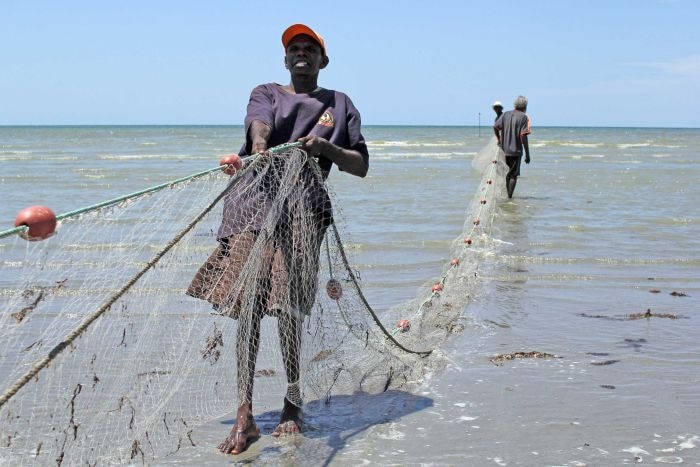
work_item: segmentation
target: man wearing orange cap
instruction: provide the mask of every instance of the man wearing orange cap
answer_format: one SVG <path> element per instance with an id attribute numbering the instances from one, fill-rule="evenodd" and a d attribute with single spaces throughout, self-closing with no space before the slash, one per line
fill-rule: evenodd
<path id="1" fill-rule="evenodd" d="M 243 156 L 266 152 L 269 148 L 288 142 L 301 141 L 307 154 L 317 159 L 324 178 L 328 175 L 334 163 L 340 170 L 363 178 L 368 172 L 368 150 L 361 132 L 360 114 L 348 96 L 341 92 L 323 88 L 318 85 L 318 75 L 329 63 L 324 39 L 311 28 L 302 24 L 295 24 L 283 31 L 282 40 L 285 51 L 285 68 L 290 72 L 290 82 L 286 85 L 270 83 L 255 87 L 250 95 L 245 122 L 246 141 L 239 154 Z M 311 305 L 306 301 L 303 309 L 278 312 L 279 333 L 288 386 L 280 421 L 271 435 L 276 436 L 300 433 L 302 423 L 299 361 L 302 319 L 310 313 Z M 252 392 L 260 329 L 260 319 L 269 312 L 262 306 L 253 312 L 253 323 L 249 325 L 254 335 L 246 342 L 237 344 L 239 367 L 238 375 L 239 403 L 235 424 L 229 435 L 218 447 L 222 452 L 236 454 L 245 450 L 251 442 L 259 437 L 252 410 Z M 240 226 L 241 201 L 233 194 L 225 200 L 223 220 L 217 236 L 222 243 L 245 230 L 256 230 L 249 225 Z M 322 186 L 322 194 L 326 196 L 328 214 L 317 228 L 325 230 L 331 221 L 330 202 Z M 213 301 L 214 292 L 198 290 L 190 294 Z M 288 278 L 290 288 L 299 281 L 308 280 L 318 281 L 315 274 L 306 274 L 314 277 L 297 279 Z M 248 368 L 240 369 L 242 361 L 253 362 Z M 225 280 L 211 282 L 231 283 Z"/>

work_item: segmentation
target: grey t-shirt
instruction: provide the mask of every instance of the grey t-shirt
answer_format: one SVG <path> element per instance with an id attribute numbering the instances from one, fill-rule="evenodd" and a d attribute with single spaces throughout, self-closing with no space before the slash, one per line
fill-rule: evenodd
<path id="1" fill-rule="evenodd" d="M 501 132 L 501 146 L 506 156 L 522 156 L 523 152 L 522 143 L 522 137 L 531 133 L 531 126 L 529 117 L 524 112 L 517 110 L 512 110 L 503 113 L 494 124 L 494 128 Z"/>
<path id="2" fill-rule="evenodd" d="M 295 141 L 299 138 L 313 134 L 319 136 L 340 147 L 359 151 L 367 162 L 369 158 L 367 147 L 361 131 L 361 121 L 360 114 L 348 96 L 341 92 L 324 89 L 308 94 L 290 94 L 284 91 L 281 85 L 274 83 L 268 83 L 256 87 L 251 94 L 245 119 L 246 142 L 238 153 L 242 156 L 250 155 L 252 143 L 247 136 L 253 120 L 260 120 L 271 128 L 271 135 L 268 142 L 269 148 L 282 144 Z M 262 192 L 249 190 L 247 195 L 243 196 L 234 186 L 224 200 L 223 220 L 216 237 L 223 238 L 239 232 L 259 229 L 266 214 L 267 209 L 259 210 L 259 206 L 268 204 Z M 322 186 L 320 190 L 309 190 L 318 193 L 314 202 L 319 215 L 331 216 L 330 200 Z M 331 160 L 321 156 L 318 160 L 325 178 L 333 165 Z M 237 183 L 244 184 L 252 178 L 252 173 L 248 180 L 238 179 Z M 309 183 L 315 183 L 310 179 Z"/>

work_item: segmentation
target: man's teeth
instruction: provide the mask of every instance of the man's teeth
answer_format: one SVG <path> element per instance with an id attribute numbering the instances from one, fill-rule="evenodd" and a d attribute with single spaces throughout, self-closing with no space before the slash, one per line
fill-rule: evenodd
<path id="1" fill-rule="evenodd" d="M 295 63 L 295 67 L 302 67 L 307 66 L 307 62 L 302 61 Z"/>

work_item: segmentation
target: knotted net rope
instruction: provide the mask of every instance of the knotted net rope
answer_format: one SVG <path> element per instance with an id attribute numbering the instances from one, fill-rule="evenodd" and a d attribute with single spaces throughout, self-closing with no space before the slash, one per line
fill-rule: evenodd
<path id="1" fill-rule="evenodd" d="M 334 215 L 331 200 L 334 196 L 314 160 L 296 145 L 255 157 L 227 182 L 218 170 L 61 218 L 56 235 L 42 242 L 27 242 L 16 235 L 2 241 L 3 281 L 0 291 L 0 457 L 14 465 L 55 463 L 59 465 L 152 462 L 193 443 L 192 427 L 232 412 L 237 404 L 252 398 L 258 407 L 279 407 L 282 396 L 296 404 L 360 391 L 379 392 L 421 379 L 423 358 L 439 343 L 422 333 L 393 334 L 394 315 L 373 311 L 363 294 L 342 240 L 342 225 Z"/>

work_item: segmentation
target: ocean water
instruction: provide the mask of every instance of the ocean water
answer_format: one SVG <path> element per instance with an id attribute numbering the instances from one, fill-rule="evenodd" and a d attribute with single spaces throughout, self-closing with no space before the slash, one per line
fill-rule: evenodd
<path id="1" fill-rule="evenodd" d="M 196 447 L 184 450 L 166 463 L 219 465 L 238 460 L 265 465 L 621 465 L 634 463 L 700 465 L 700 210 L 696 204 L 700 197 L 700 129 L 535 128 L 530 139 L 532 163 L 524 166 L 513 199 L 499 201 L 493 225 L 494 248 L 480 266 L 479 282 L 462 314 L 464 327 L 436 349 L 447 362 L 412 392 L 390 391 L 379 396 L 347 397 L 324 412 L 311 409 L 307 437 L 280 441 L 265 436 L 238 459 L 219 455 L 215 447 L 231 429 L 231 416 L 195 429 Z M 481 179 L 471 159 L 493 138 L 489 127 L 414 127 L 370 126 L 363 129 L 371 154 L 369 174 L 364 180 L 334 171 L 329 179 L 366 297 L 376 310 L 388 309 L 415 298 L 420 287 L 438 278 L 449 256 L 451 242 L 463 231 L 469 205 Z M 0 230 L 11 228 L 17 211 L 29 205 L 44 204 L 61 213 L 214 167 L 223 153 L 236 152 L 242 141 L 242 127 L 0 127 Z M 493 357 L 517 353 L 546 352 L 554 357 L 498 360 Z M 264 435 L 273 429 L 278 413 L 263 413 L 258 420 Z M 650 310 L 652 317 L 628 320 L 629 316 Z"/>

